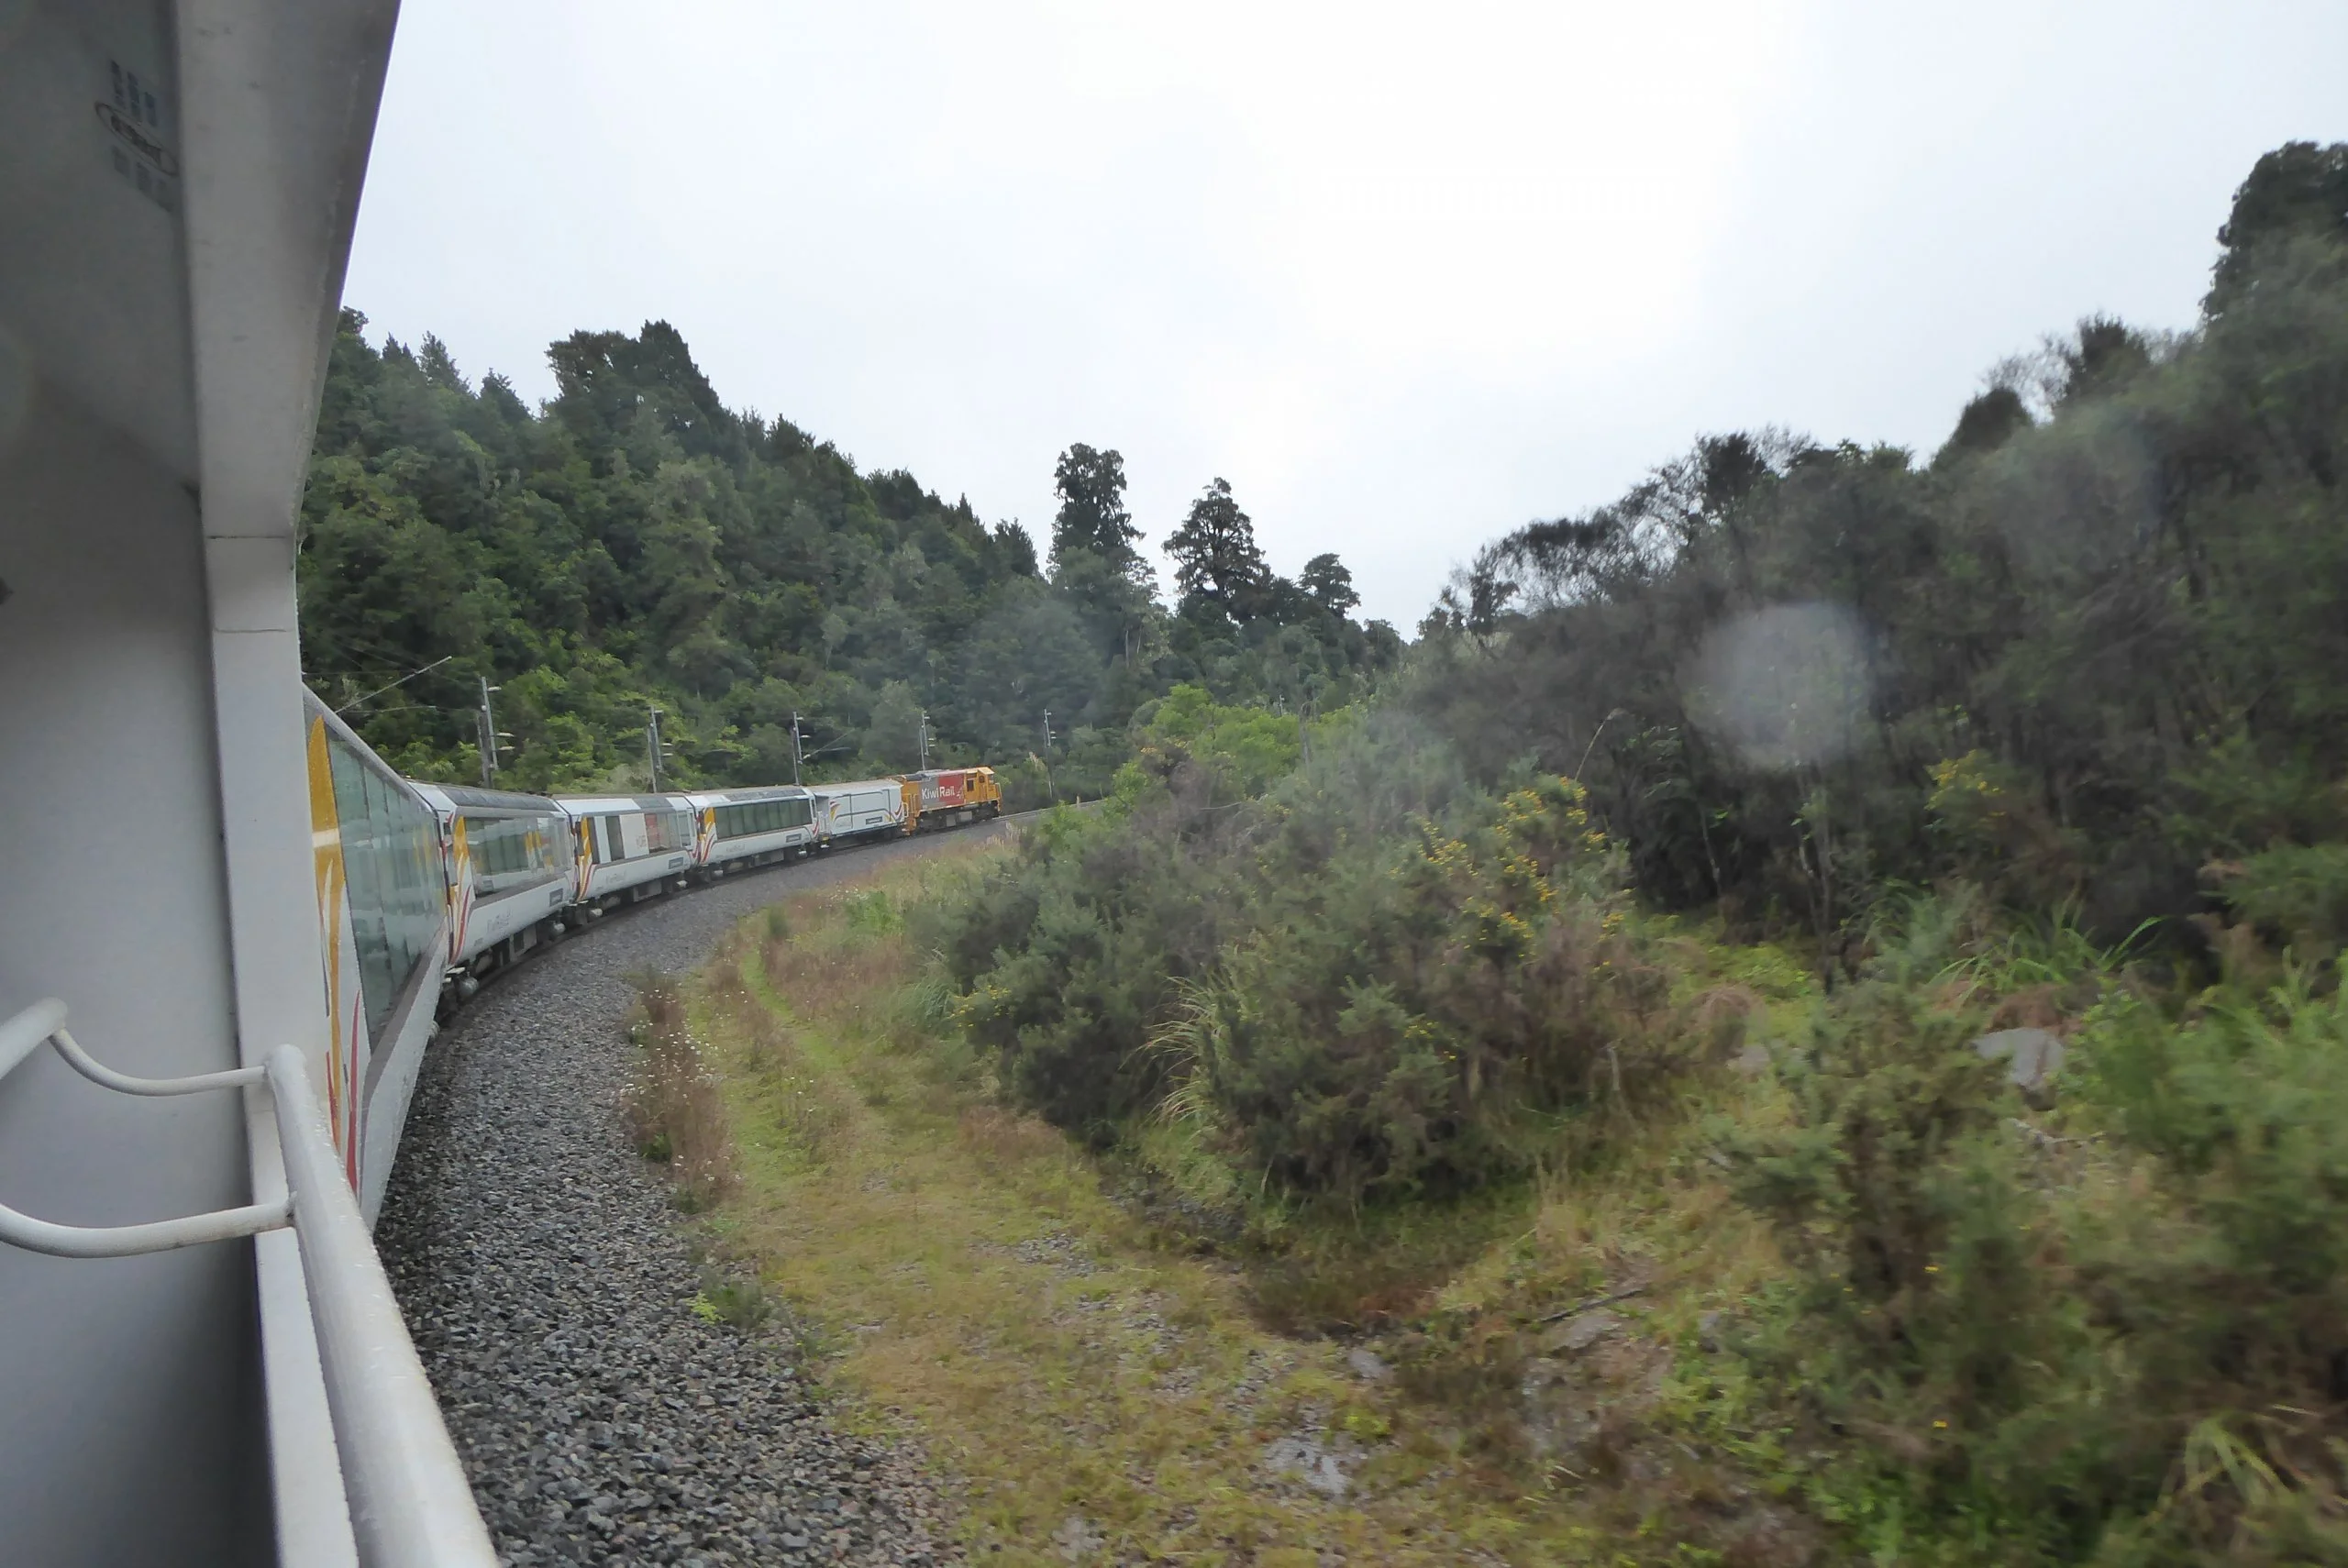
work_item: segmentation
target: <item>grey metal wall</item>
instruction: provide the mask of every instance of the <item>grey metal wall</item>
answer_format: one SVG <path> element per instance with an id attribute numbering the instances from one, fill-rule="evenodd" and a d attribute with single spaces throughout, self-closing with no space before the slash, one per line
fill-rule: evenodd
<path id="1" fill-rule="evenodd" d="M 11 591 L 0 607 L 0 1012 L 53 994 L 69 1002 L 77 1036 L 104 1059 L 133 1072 L 169 1076 L 237 1065 L 203 533 L 193 487 L 198 469 L 172 14 L 157 0 L 0 4 L 0 576 Z M 251 1247 L 241 1243 L 116 1262 L 63 1261 L 0 1249 L 0 1562 L 52 1567 L 264 1562 L 271 1558 Z M 0 1084 L 0 1199 L 45 1218 L 89 1224 L 150 1219 L 243 1202 L 249 1187 L 243 1108 L 232 1095 L 153 1102 L 105 1093 L 43 1053 Z"/>
<path id="2" fill-rule="evenodd" d="M 200 536 L 188 491 L 142 448 L 40 384 L 0 460 L 0 572 L 13 594 L 0 608 L 0 1012 L 53 993 L 68 1001 L 77 1038 L 105 1061 L 137 1074 L 172 1076 L 236 1066 Z M 71 1261 L 0 1250 L 0 1562 L 61 1567 L 267 1562 L 271 1554 L 250 1247 L 239 1242 L 121 1261 Z M 232 1094 L 156 1101 L 105 1093 L 43 1053 L 0 1084 L 0 1200 L 50 1220 L 101 1225 L 242 1203 L 248 1187 L 241 1106 Z"/>

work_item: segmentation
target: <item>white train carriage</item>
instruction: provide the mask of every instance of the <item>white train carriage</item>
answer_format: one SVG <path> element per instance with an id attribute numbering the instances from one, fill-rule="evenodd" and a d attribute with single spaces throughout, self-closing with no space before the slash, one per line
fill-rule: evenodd
<path id="1" fill-rule="evenodd" d="M 810 790 L 814 800 L 814 826 L 817 842 L 824 846 L 881 836 L 899 836 L 907 832 L 918 810 L 919 788 L 894 778 L 813 786 Z"/>
<path id="2" fill-rule="evenodd" d="M 575 892 L 569 820 L 556 802 L 548 798 L 475 788 L 417 782 L 413 787 L 437 816 L 449 891 L 449 966 L 459 995 L 470 995 L 481 977 L 518 958 L 539 942 L 561 936 L 566 929 L 562 917 Z"/>
<path id="3" fill-rule="evenodd" d="M 580 911 L 590 920 L 628 902 L 683 889 L 697 862 L 697 813 L 689 796 L 681 794 L 555 798 L 570 824 L 573 862 L 573 896 Z"/>
<path id="4" fill-rule="evenodd" d="M 694 862 L 709 878 L 803 856 L 815 846 L 814 807 L 811 791 L 795 786 L 775 786 L 693 793 L 685 798 L 698 819 Z"/>

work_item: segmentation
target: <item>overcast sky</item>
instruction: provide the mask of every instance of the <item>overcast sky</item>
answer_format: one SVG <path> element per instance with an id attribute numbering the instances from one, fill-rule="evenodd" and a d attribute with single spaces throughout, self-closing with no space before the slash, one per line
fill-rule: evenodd
<path id="1" fill-rule="evenodd" d="M 1410 629 L 1451 567 L 1499 532 L 1601 502 L 1700 433 L 1774 423 L 1820 436 L 1935 447 L 1990 364 L 2093 311 L 2161 327 L 2191 322 L 2231 192 L 2260 152 L 2289 138 L 2348 139 L 2348 4 L 2287 4 L 1413 5 L 679 5 L 404 0 L 345 296 L 382 335 L 439 334 L 468 374 L 500 370 L 530 399 L 552 395 L 544 347 L 572 330 L 675 323 L 727 403 L 786 416 L 873 468 L 909 468 L 927 487 L 1048 538 L 1054 458 L 1072 440 L 1121 449 L 1153 549 L 1210 477 L 1228 477 L 1278 570 L 1333 548 L 1353 568 L 1368 612 Z"/>

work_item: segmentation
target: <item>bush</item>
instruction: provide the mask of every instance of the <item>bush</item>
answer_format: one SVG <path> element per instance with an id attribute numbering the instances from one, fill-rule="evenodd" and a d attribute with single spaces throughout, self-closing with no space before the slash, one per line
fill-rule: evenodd
<path id="1" fill-rule="evenodd" d="M 2348 1006 L 2298 984 L 2263 997 L 2226 996 L 2180 1021 L 2115 985 L 2080 1027 L 2061 1134 L 2022 1121 L 2020 1099 L 1969 1047 L 1985 1013 L 1933 1010 L 1916 993 L 1875 982 L 1850 991 L 1778 1068 L 1792 1114 L 1781 1133 L 1725 1133 L 1740 1198 L 1774 1220 L 1794 1275 L 1744 1349 L 1755 1380 L 1809 1443 L 1803 1482 L 1820 1512 L 1850 1524 L 1872 1551 L 1921 1561 L 2152 1563 L 2348 1561 Z"/>
<path id="2" fill-rule="evenodd" d="M 2335 843 L 2314 845 L 2282 845 L 2250 856 L 2243 861 L 2217 868 L 2220 889 L 2236 913 L 2278 944 L 2287 945 L 2301 961 L 2313 962 L 2336 957 L 2348 944 L 2348 844 Z"/>
<path id="3" fill-rule="evenodd" d="M 1153 1107 L 1192 1121 L 1202 1143 L 1277 1187 L 1357 1202 L 1425 1187 L 1469 1185 L 1523 1166 L 1540 1116 L 1641 1083 L 1666 1034 L 1646 1026 L 1667 989 L 1661 969 L 1641 958 L 1612 848 L 1591 828 L 1579 788 L 1562 778 L 1527 779 L 1501 799 L 1466 787 L 1445 752 L 1391 723 L 1349 720 L 1316 724 L 1317 756 L 1259 798 L 1232 794 L 1248 767 L 1202 765 L 1184 744 L 1226 730 L 1251 743 L 1264 734 L 1193 700 L 1168 700 L 1118 800 L 1094 817 L 1052 822 L 928 919 L 970 1038 L 991 1052 L 1013 1099 L 1099 1144 L 1115 1141 Z"/>
<path id="4" fill-rule="evenodd" d="M 1604 1094 L 1617 1094 L 1647 1066 L 1645 1017 L 1662 1003 L 1661 972 L 1641 962 L 1609 887 L 1618 872 L 1601 836 L 1590 832 L 1578 786 L 1552 778 L 1466 810 L 1456 836 L 1423 823 L 1418 843 L 1368 840 L 1323 863 L 1307 907 L 1258 924 L 1161 1034 L 1184 1087 L 1183 1110 L 1212 1121 L 1246 1167 L 1294 1190 L 1327 1193 L 1347 1202 L 1433 1186 L 1473 1185 L 1526 1165 L 1532 1117 Z"/>

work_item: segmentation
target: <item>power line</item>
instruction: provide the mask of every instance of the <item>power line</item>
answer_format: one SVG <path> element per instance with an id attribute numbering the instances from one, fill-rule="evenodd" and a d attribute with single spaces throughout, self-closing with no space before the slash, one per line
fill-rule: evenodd
<path id="1" fill-rule="evenodd" d="M 354 707 L 449 662 L 456 656 L 445 656 L 432 663 L 415 670 L 346 703 L 335 709 L 334 712 L 338 716 Z"/>

